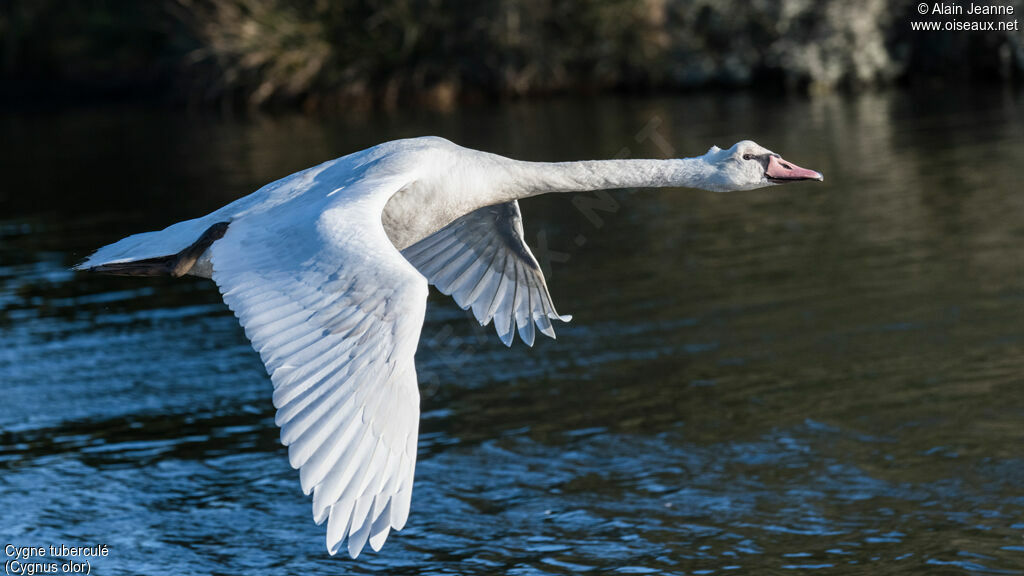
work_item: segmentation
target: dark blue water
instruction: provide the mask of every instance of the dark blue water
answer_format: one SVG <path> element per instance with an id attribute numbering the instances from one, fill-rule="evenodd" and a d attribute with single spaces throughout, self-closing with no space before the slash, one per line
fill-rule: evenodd
<path id="1" fill-rule="evenodd" d="M 435 113 L 368 114 L 341 118 L 265 117 L 231 119 L 162 111 L 102 110 L 0 116 L 0 391 L 0 541 L 23 546 L 109 546 L 109 555 L 91 560 L 97 574 L 795 574 L 1024 574 L 1024 200 L 1024 96 L 1008 93 L 921 95 L 894 93 L 797 102 L 745 96 L 546 102 Z M 529 350 L 517 342 L 510 351 L 442 295 L 433 294 L 417 360 L 423 397 L 419 463 L 409 524 L 377 553 L 330 558 L 274 427 L 269 380 L 236 321 L 208 281 L 96 277 L 67 271 L 91 250 L 120 237 L 202 214 L 294 171 L 390 138 L 438 134 L 465 145 L 533 160 L 692 155 L 748 137 L 826 176 L 826 182 L 727 195 L 681 190 L 615 192 L 615 204 L 586 215 L 567 197 L 540 198 L 523 203 L 528 239 L 547 266 L 554 303 L 575 320 Z"/>

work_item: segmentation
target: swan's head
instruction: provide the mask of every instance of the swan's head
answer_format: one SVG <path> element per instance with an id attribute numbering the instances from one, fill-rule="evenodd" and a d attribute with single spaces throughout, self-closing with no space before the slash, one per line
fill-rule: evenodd
<path id="1" fill-rule="evenodd" d="M 749 140 L 743 140 L 724 150 L 714 146 L 702 157 L 714 169 L 707 182 L 707 189 L 720 192 L 746 190 L 805 180 L 823 181 L 823 176 L 818 172 L 800 167 L 781 158 L 781 156 Z"/>

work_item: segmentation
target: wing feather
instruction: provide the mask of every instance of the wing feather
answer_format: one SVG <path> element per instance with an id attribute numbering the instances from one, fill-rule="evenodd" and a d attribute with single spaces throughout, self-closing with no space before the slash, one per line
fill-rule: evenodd
<path id="1" fill-rule="evenodd" d="M 493 321 L 498 335 L 506 345 L 510 345 L 517 327 L 522 340 L 532 347 L 534 336 L 534 324 L 545 336 L 555 337 L 550 319 L 568 322 L 572 317 L 559 315 L 555 310 L 540 266 L 525 242 L 518 203 L 514 201 L 479 209 L 456 220 L 444 228 L 402 251 L 403 255 L 434 285 L 444 294 L 451 295 L 462 308 L 471 310 L 482 326 Z"/>
<path id="2" fill-rule="evenodd" d="M 327 520 L 326 545 L 333 555 L 347 538 L 349 553 L 355 558 L 367 542 L 378 550 L 392 529 L 401 530 L 407 518 L 413 481 L 419 411 L 414 356 L 426 306 L 427 281 L 393 248 L 380 223 L 381 202 L 365 202 L 359 188 L 332 200 L 302 206 L 288 205 L 288 214 L 271 209 L 232 222 L 225 236 L 212 246 L 213 277 L 229 307 L 234 311 L 267 368 L 274 386 L 275 418 L 292 465 L 298 469 L 303 492 L 313 495 L 313 517 L 319 523 Z M 357 186 L 400 188 L 386 183 L 361 181 Z"/>

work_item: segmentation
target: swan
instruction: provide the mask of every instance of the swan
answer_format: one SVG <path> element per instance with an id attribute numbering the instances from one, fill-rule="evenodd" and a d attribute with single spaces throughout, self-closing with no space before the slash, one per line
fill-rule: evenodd
<path id="1" fill-rule="evenodd" d="M 333 556 L 347 538 L 347 551 L 355 559 L 367 543 L 378 552 L 391 530 L 402 530 L 409 513 L 417 448 L 419 398 L 414 360 L 426 307 L 429 283 L 472 312 L 482 326 L 492 322 L 501 341 L 510 346 L 515 332 L 532 347 L 536 329 L 554 339 L 553 320 L 570 321 L 555 311 L 540 265 L 525 242 L 518 200 L 545 193 L 640 187 L 687 187 L 721 192 L 753 189 L 802 180 L 823 180 L 820 173 L 799 167 L 749 140 L 693 158 L 657 160 L 630 159 L 549 163 L 519 161 L 459 146 L 439 137 L 421 137 L 383 143 L 287 176 L 207 215 L 171 225 L 163 230 L 133 235 L 97 250 L 75 269 L 108 274 L 142 276 L 195 276 L 212 279 L 260 356 L 272 381 L 276 421 L 305 495 L 311 495 L 314 522 L 326 525 L 326 547 Z"/>

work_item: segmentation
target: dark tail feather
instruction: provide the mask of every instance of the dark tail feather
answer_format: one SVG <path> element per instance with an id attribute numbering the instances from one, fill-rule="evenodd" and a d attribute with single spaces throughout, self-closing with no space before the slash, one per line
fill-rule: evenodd
<path id="1" fill-rule="evenodd" d="M 221 222 L 211 226 L 191 245 L 177 254 L 126 262 L 104 264 L 87 269 L 88 272 L 124 276 L 168 276 L 179 277 L 188 273 L 199 258 L 213 242 L 223 237 L 227 230 L 229 222 Z"/>
<path id="2" fill-rule="evenodd" d="M 105 264 L 89 268 L 85 271 L 96 273 L 121 276 L 179 276 L 183 274 L 174 274 L 179 260 L 179 255 L 172 255 L 128 262 Z"/>

